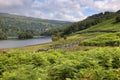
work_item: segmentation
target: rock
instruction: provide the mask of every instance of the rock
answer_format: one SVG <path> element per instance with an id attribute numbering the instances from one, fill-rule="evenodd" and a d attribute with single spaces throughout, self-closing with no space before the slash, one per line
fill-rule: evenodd
<path id="1" fill-rule="evenodd" d="M 35 51 L 36 53 L 39 52 L 48 51 L 48 49 L 37 49 L 39 50 Z"/>

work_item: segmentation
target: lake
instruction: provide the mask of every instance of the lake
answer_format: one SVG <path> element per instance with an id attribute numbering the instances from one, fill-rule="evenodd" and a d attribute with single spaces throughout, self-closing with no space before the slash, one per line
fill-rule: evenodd
<path id="1" fill-rule="evenodd" d="M 5 48 L 14 48 L 28 46 L 33 45 L 46 43 L 51 42 L 52 42 L 51 37 L 40 37 L 38 38 L 31 39 L 23 40 L 12 39 L 6 40 L 0 40 L 0 49 Z"/>

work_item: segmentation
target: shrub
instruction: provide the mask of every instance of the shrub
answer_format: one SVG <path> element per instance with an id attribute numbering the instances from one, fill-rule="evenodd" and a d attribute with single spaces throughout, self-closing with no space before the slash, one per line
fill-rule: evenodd
<path id="1" fill-rule="evenodd" d="M 112 64 L 113 68 L 120 68 L 120 55 L 116 54 L 115 54 L 112 59 Z"/>
<path id="2" fill-rule="evenodd" d="M 120 51 L 119 47 L 108 47 L 106 48 L 97 48 L 86 51 L 74 51 L 74 52 L 59 50 L 52 50 L 44 52 L 36 53 L 31 53 L 23 51 L 20 50 L 22 49 L 18 49 L 18 51 L 15 49 L 14 49 L 7 54 L 0 54 L 0 80 L 120 80 Z"/>
<path id="3" fill-rule="evenodd" d="M 52 41 L 56 41 L 60 39 L 60 36 L 57 36 L 53 35 L 52 37 Z"/>
<path id="4" fill-rule="evenodd" d="M 65 35 L 63 37 L 65 41 L 67 38 L 67 36 Z"/>
<path id="5" fill-rule="evenodd" d="M 7 39 L 7 35 L 4 33 L 0 31 L 0 40 L 4 40 Z"/>
<path id="6" fill-rule="evenodd" d="M 63 65 L 65 66 L 58 66 L 54 67 L 49 71 L 49 75 L 51 78 L 51 80 L 66 80 L 66 78 L 68 78 L 73 79 L 77 70 L 73 67 L 68 65 Z"/>
<path id="7" fill-rule="evenodd" d="M 116 18 L 116 22 L 120 22 L 120 16 L 119 14 Z"/>
<path id="8" fill-rule="evenodd" d="M 119 46 L 120 44 L 120 33 L 119 32 L 117 33 L 109 33 L 102 35 L 98 36 L 94 38 L 82 41 L 80 44 L 86 46 Z"/>

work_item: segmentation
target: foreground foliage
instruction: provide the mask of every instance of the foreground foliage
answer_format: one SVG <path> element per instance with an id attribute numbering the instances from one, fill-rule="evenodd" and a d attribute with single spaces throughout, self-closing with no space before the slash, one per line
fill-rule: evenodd
<path id="1" fill-rule="evenodd" d="M 120 78 L 120 49 L 118 48 L 97 48 L 92 50 L 86 49 L 85 51 L 81 51 L 69 52 L 61 50 L 43 52 L 35 53 L 28 53 L 21 51 L 15 50 L 11 51 L 7 54 L 1 54 L 0 57 L 0 80 L 119 80 Z"/>
<path id="2" fill-rule="evenodd" d="M 119 46 L 120 44 L 120 32 L 116 32 L 118 33 L 108 33 L 98 36 L 94 38 L 83 41 L 80 43 L 81 45 L 90 46 Z"/>

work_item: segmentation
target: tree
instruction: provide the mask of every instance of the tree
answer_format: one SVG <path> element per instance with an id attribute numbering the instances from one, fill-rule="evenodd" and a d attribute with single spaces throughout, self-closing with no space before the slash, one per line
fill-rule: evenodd
<path id="1" fill-rule="evenodd" d="M 120 22 L 120 16 L 119 14 L 116 18 L 116 22 Z"/>
<path id="2" fill-rule="evenodd" d="M 33 38 L 33 35 L 29 33 L 20 33 L 18 36 L 19 39 L 29 39 Z"/>
<path id="3" fill-rule="evenodd" d="M 1 31 L 0 32 L 0 40 L 4 40 L 7 39 L 7 35 Z"/>

